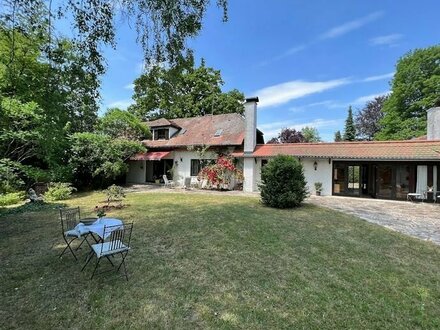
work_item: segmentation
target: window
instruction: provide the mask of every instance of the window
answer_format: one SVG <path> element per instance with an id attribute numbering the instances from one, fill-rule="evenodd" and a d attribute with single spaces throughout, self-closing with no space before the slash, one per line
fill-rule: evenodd
<path id="1" fill-rule="evenodd" d="M 191 159 L 191 168 L 190 175 L 193 176 L 198 176 L 199 172 L 205 167 L 214 163 L 216 161 L 207 159 L 202 160 L 196 159 Z"/>
<path id="2" fill-rule="evenodd" d="M 169 129 L 155 129 L 154 132 L 154 140 L 168 140 L 169 138 Z"/>

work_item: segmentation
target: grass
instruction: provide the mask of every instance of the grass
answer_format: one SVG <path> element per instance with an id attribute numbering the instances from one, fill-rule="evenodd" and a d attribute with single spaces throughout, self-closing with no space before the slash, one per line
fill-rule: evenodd
<path id="1" fill-rule="evenodd" d="M 80 273 L 81 263 L 76 263 L 71 256 L 57 257 L 62 248 L 57 211 L 50 206 L 12 213 L 10 208 L 0 216 L 0 296 L 0 328 L 46 329 L 51 328 L 225 328 L 285 328 L 330 329 L 337 328 L 416 329 L 440 327 L 440 250 L 438 246 L 398 234 L 347 215 L 309 205 L 296 210 L 276 210 L 263 207 L 256 198 L 194 194 L 127 194 L 127 207 L 107 214 L 134 223 L 133 249 L 126 260 L 130 279 L 127 283 L 120 274 L 108 273 L 89 280 L 91 267 Z M 98 193 L 78 195 L 65 203 L 70 206 L 80 205 L 85 216 L 92 215 L 93 206 L 104 197 Z"/>

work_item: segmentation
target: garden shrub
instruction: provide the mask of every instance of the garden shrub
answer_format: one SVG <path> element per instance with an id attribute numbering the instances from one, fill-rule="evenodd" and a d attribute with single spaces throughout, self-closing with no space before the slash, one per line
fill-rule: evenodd
<path id="1" fill-rule="evenodd" d="M 76 188 L 72 187 L 70 183 L 57 182 L 53 183 L 52 181 L 49 186 L 48 191 L 45 193 L 44 198 L 47 201 L 52 201 L 65 200 L 69 198 L 71 196 L 72 192 L 76 190 Z"/>
<path id="2" fill-rule="evenodd" d="M 24 200 L 25 196 L 25 193 L 23 192 L 14 192 L 12 193 L 8 193 L 1 195 L 0 196 L 0 206 L 4 206 L 16 204 Z"/>
<path id="3" fill-rule="evenodd" d="M 302 165 L 298 160 L 291 156 L 285 155 L 278 155 L 267 163 L 262 169 L 261 174 L 261 184 L 259 185 L 261 193 L 262 202 L 266 205 L 277 208 L 291 208 L 300 206 L 308 194 Z"/>
<path id="4" fill-rule="evenodd" d="M 106 198 L 108 207 L 109 206 L 111 202 L 116 202 L 116 201 L 120 202 L 121 207 L 123 198 L 125 198 L 125 194 L 123 188 L 114 184 L 110 186 L 105 190 Z"/>

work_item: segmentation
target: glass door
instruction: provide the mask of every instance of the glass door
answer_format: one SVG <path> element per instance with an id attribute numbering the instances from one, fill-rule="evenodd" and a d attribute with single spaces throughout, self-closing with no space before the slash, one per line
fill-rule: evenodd
<path id="1" fill-rule="evenodd" d="M 377 168 L 377 197 L 382 198 L 390 199 L 394 196 L 392 196 L 393 192 L 393 173 L 392 166 L 386 165 L 378 165 Z"/>
<path id="2" fill-rule="evenodd" d="M 350 165 L 347 168 L 348 172 L 348 176 L 347 191 L 350 195 L 354 195 L 359 196 L 360 194 L 360 166 L 356 166 Z"/>

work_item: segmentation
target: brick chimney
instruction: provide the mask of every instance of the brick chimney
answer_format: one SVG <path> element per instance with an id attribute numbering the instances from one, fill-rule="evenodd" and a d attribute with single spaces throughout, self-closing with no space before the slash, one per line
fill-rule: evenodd
<path id="1" fill-rule="evenodd" d="M 435 107 L 428 110 L 427 111 L 427 140 L 440 140 L 440 107 Z"/>
<path id="2" fill-rule="evenodd" d="M 245 128 L 244 149 L 244 153 L 253 153 L 256 145 L 257 112 L 257 104 L 259 101 L 258 97 L 252 97 L 246 99 L 245 105 Z"/>

